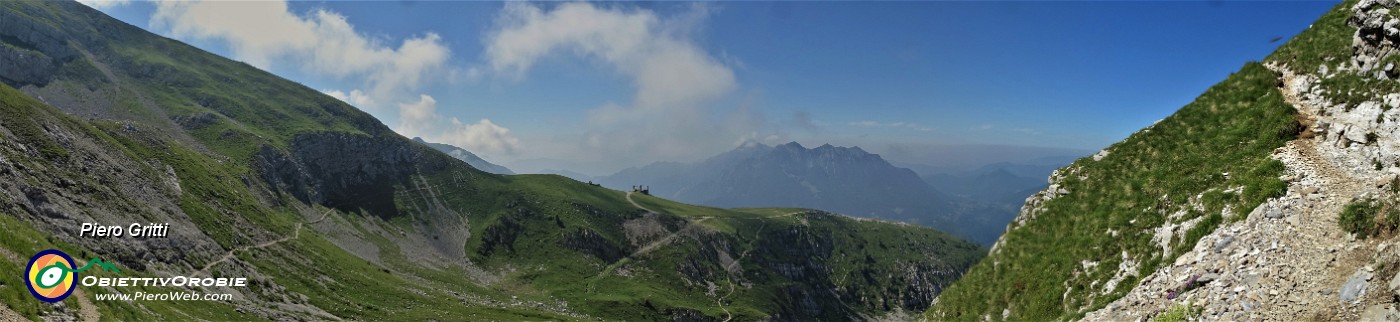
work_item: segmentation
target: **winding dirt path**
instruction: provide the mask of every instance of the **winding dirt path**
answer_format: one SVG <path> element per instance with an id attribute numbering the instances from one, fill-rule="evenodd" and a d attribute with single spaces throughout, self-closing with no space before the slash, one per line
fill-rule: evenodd
<path id="1" fill-rule="evenodd" d="M 268 247 L 293 239 L 299 238 L 300 231 L 303 227 L 303 223 L 296 223 L 294 230 L 293 235 L 274 240 L 269 241 L 255 245 L 247 246 L 242 246 L 229 251 L 217 260 L 209 263 L 200 269 L 196 274 L 208 274 L 208 270 L 214 266 L 227 261 L 232 260 L 237 252 L 253 249 L 259 249 Z M 322 221 L 327 218 L 330 213 L 335 209 L 329 209 L 322 214 L 320 218 L 304 223 L 307 224 L 314 224 Z"/>
<path id="2" fill-rule="evenodd" d="M 1291 281 L 1305 290 L 1323 290 L 1319 292 L 1294 291 L 1288 299 L 1292 303 L 1311 303 L 1311 305 L 1265 307 L 1260 315 L 1267 319 L 1284 319 L 1300 316 L 1323 316 L 1342 317 L 1357 305 L 1340 303 L 1336 294 L 1327 292 L 1340 286 L 1359 268 L 1367 264 L 1368 254 L 1374 252 L 1375 240 L 1357 243 L 1348 240 L 1338 226 L 1338 216 L 1353 198 L 1375 188 L 1373 180 L 1364 180 L 1341 168 L 1321 153 L 1319 149 L 1335 148 L 1322 146 L 1325 135 L 1298 139 L 1288 143 L 1282 154 L 1296 154 L 1299 162 L 1294 170 L 1318 178 L 1321 184 L 1319 194 L 1324 197 L 1311 209 L 1300 213 L 1299 234 L 1289 239 L 1293 258 L 1309 258 L 1313 260 L 1295 262 L 1289 274 L 1281 274 L 1278 279 Z M 1280 90 L 1286 102 L 1297 109 L 1303 123 L 1311 125 L 1321 117 L 1322 107 L 1312 105 L 1292 86 L 1299 76 L 1285 67 L 1271 66 L 1279 75 L 1284 85 Z M 1333 262 L 1319 260 L 1332 255 Z"/>
<path id="3" fill-rule="evenodd" d="M 705 217 L 700 217 L 694 220 L 687 220 L 686 226 L 638 249 L 632 253 L 608 266 L 602 271 L 591 279 L 595 281 L 601 277 L 606 276 L 614 271 L 619 267 L 630 262 L 635 258 L 644 255 L 661 247 L 666 245 L 679 236 L 697 227 L 699 223 L 703 222 L 712 218 L 707 216 Z M 657 214 L 657 212 L 641 205 L 632 199 L 632 192 L 627 192 L 625 199 L 635 207 L 646 211 L 650 214 Z"/>
<path id="4" fill-rule="evenodd" d="M 641 209 L 653 214 L 658 213 L 655 211 L 650 209 L 643 206 L 638 203 L 632 198 L 633 192 L 627 192 L 625 196 L 626 200 L 630 203 L 635 207 L 639 209 Z"/>
<path id="5" fill-rule="evenodd" d="M 634 258 L 641 255 L 648 253 L 670 242 L 680 235 L 697 227 L 697 224 L 713 218 L 710 216 L 699 217 L 694 220 L 687 220 L 686 226 L 654 242 L 648 244 L 640 248 L 625 258 L 626 259 Z M 626 199 L 635 207 L 644 210 L 651 214 L 657 214 L 657 212 L 648 208 L 642 206 L 632 199 L 632 192 L 627 192 Z"/>
<path id="6" fill-rule="evenodd" d="M 733 316 L 732 312 L 726 308 L 724 301 L 735 292 L 736 289 L 731 270 L 740 265 L 742 260 L 746 258 L 751 252 L 753 248 L 753 244 L 757 241 L 760 235 L 768 222 L 764 221 L 755 232 L 749 243 L 747 249 L 741 253 L 739 257 L 724 267 L 725 271 L 731 273 L 726 275 L 727 284 L 729 284 L 730 288 L 729 292 L 717 299 L 718 306 L 725 312 L 726 317 L 722 322 L 727 322 L 732 320 Z M 807 212 L 809 211 L 803 210 L 765 218 L 776 218 L 787 217 Z"/>
<path id="7" fill-rule="evenodd" d="M 711 215 L 687 221 L 687 226 L 642 247 L 633 253 L 609 266 L 592 279 L 595 280 L 612 272 L 618 267 L 631 261 L 635 258 L 650 252 L 667 244 L 677 237 L 699 226 L 698 224 L 712 218 Z M 736 291 L 736 287 L 731 274 L 726 275 L 726 282 L 729 286 L 729 291 L 725 294 L 716 299 L 716 304 L 726 315 L 724 322 L 728 322 L 733 319 L 733 315 L 723 302 Z M 734 261 L 723 267 L 727 273 L 739 265 L 741 261 L 747 257 L 751 251 L 753 245 L 766 226 L 767 222 L 763 222 L 750 240 L 747 249 Z M 632 198 L 633 192 L 627 192 L 625 199 L 635 207 L 651 214 L 657 214 L 657 212 L 641 205 Z M 775 216 L 763 217 L 765 219 L 787 217 L 808 212 L 806 209 Z"/>
<path id="8" fill-rule="evenodd" d="M 724 295 L 720 297 L 716 300 L 717 305 L 725 312 L 726 317 L 722 322 L 728 322 L 732 320 L 733 316 L 732 312 L 726 308 L 724 301 L 735 292 L 736 288 L 733 278 L 732 270 L 739 265 L 741 261 L 749 255 L 753 248 L 753 245 L 757 240 L 760 234 L 766 226 L 767 222 L 763 222 L 749 242 L 747 249 L 742 252 L 738 258 L 724 267 L 725 271 L 731 273 L 726 275 L 726 281 L 729 286 L 729 291 Z M 789 216 L 790 214 L 782 216 Z"/>
<path id="9" fill-rule="evenodd" d="M 101 315 L 96 307 L 81 289 L 75 289 L 74 296 L 77 300 L 78 304 L 80 320 L 86 322 L 93 322 L 100 321 Z"/>
<path id="10" fill-rule="evenodd" d="M 1340 302 L 1337 291 L 1350 276 L 1367 265 L 1368 255 L 1375 253 L 1376 240 L 1351 241 L 1338 225 L 1338 215 L 1347 204 L 1364 192 L 1376 190 L 1373 180 L 1358 178 L 1326 155 L 1342 155 L 1321 136 L 1301 136 L 1273 152 L 1272 157 L 1285 163 L 1285 174 L 1291 181 L 1284 196 L 1267 200 L 1243 220 L 1222 226 L 1201 239 L 1192 250 L 1174 259 L 1175 263 L 1151 274 L 1125 296 L 1084 317 L 1090 321 L 1118 321 L 1153 316 L 1171 307 L 1189 303 L 1204 310 L 1203 320 L 1273 320 L 1282 321 L 1316 319 L 1354 320 L 1361 305 Z M 1319 119 L 1320 107 L 1311 105 L 1293 85 L 1299 76 L 1284 68 L 1269 66 L 1281 74 L 1283 98 L 1298 111 L 1300 121 L 1306 124 Z M 1182 298 L 1168 299 L 1166 294 L 1179 287 L 1191 276 L 1200 276 L 1210 272 L 1217 274 L 1220 278 L 1183 294 Z M 1269 218 L 1266 213 L 1282 214 L 1277 218 Z"/>

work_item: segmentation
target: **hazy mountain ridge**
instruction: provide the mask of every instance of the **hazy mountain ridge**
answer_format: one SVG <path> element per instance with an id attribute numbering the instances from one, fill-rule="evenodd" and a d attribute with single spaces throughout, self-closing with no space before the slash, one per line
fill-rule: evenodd
<path id="1" fill-rule="evenodd" d="M 914 171 L 894 166 L 876 154 L 869 153 L 858 147 L 838 147 L 827 144 L 812 148 L 806 148 L 795 142 L 772 146 L 754 142 L 748 142 L 732 150 L 696 163 L 659 162 L 641 167 L 625 169 L 613 175 L 595 178 L 602 185 L 617 189 L 629 189 L 637 184 L 651 187 L 651 194 L 687 202 L 722 207 L 753 207 L 764 205 L 821 209 L 856 216 L 894 220 L 920 224 L 971 237 L 976 240 L 989 243 L 1002 231 L 1003 226 L 1015 213 L 1010 208 L 998 210 L 994 203 L 951 196 L 939 191 L 919 177 Z"/>
<path id="2" fill-rule="evenodd" d="M 857 147 L 847 148 L 828 145 L 808 149 L 795 142 L 772 146 L 752 142 L 694 164 L 659 162 L 643 167 L 626 169 L 612 175 L 599 178 L 600 183 L 613 188 L 630 188 L 633 184 L 649 185 L 653 195 L 720 207 L 754 207 L 764 203 L 775 206 L 806 206 L 861 216 L 880 214 L 892 219 L 902 203 L 891 203 L 900 196 L 918 195 L 928 202 L 922 204 L 932 208 L 947 208 L 941 194 L 919 180 L 912 171 L 893 167 L 882 159 Z M 843 205 L 838 202 L 864 200 L 867 204 Z M 903 219 L 934 220 L 934 218 L 908 218 Z M 851 196 L 847 198 L 832 198 L 837 196 Z"/>
<path id="3" fill-rule="evenodd" d="M 475 154 L 462 148 L 447 144 L 427 142 L 420 137 L 414 137 L 414 141 L 425 144 L 435 149 L 467 163 L 476 169 L 495 174 L 515 174 L 509 168 L 486 161 Z"/>

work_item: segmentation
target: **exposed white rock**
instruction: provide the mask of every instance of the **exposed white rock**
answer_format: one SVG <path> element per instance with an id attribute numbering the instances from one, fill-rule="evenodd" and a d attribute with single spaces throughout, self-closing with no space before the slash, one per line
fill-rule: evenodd
<path id="1" fill-rule="evenodd" d="M 1117 270 L 1113 277 L 1108 280 L 1103 286 L 1104 288 L 1101 292 L 1101 294 L 1107 294 L 1112 293 L 1121 282 L 1128 277 L 1135 276 L 1139 268 L 1139 264 L 1125 252 L 1121 252 L 1121 261 Z"/>
<path id="2" fill-rule="evenodd" d="M 1108 156 L 1110 152 L 1107 148 L 1096 153 L 1091 158 L 1095 161 L 1100 161 L 1104 158 Z"/>

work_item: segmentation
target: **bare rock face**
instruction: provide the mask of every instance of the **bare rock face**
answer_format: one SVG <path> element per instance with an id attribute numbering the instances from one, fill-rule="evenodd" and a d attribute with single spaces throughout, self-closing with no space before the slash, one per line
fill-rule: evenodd
<path id="1" fill-rule="evenodd" d="M 1365 74 L 1372 74 L 1381 79 L 1392 79 L 1396 74 L 1395 66 L 1382 60 L 1395 52 L 1396 45 L 1400 43 L 1400 20 L 1390 14 L 1391 9 L 1395 4 L 1395 0 L 1363 0 L 1352 8 L 1352 15 L 1347 24 L 1358 29 L 1352 42 L 1355 53 L 1351 59 L 1353 66 L 1359 72 Z"/>
<path id="2" fill-rule="evenodd" d="M 268 184 L 272 193 L 286 193 L 302 202 L 322 205 L 348 213 L 363 213 L 386 220 L 405 215 L 395 202 L 396 194 L 409 194 L 425 203 L 414 208 L 428 215 L 416 217 L 415 236 L 432 236 L 421 238 L 409 238 L 403 242 L 426 246 L 409 251 L 416 259 L 438 261 L 464 257 L 465 253 L 461 246 L 471 237 L 470 230 L 460 229 L 467 226 L 466 215 L 444 205 L 440 192 L 427 182 L 426 177 L 444 174 L 459 162 L 430 148 L 396 136 L 377 136 L 336 132 L 305 133 L 293 138 L 287 151 L 264 145 L 252 160 L 262 181 Z M 516 222 L 504 221 L 493 225 L 485 232 L 494 240 L 507 246 L 522 229 Z M 466 180 L 474 175 L 458 170 L 452 174 Z M 499 249 L 493 244 L 484 251 L 488 254 Z"/>
<path id="3" fill-rule="evenodd" d="M 269 185 L 274 192 L 285 192 L 293 195 L 293 197 L 303 202 L 318 203 L 325 201 L 319 192 L 312 187 L 313 180 L 302 165 L 285 152 L 270 146 L 264 145 L 254 156 L 253 164 L 258 168 L 261 179 Z"/>
<path id="4" fill-rule="evenodd" d="M 1308 136 L 1324 136 L 1323 143 L 1337 148 L 1326 151 L 1327 158 L 1355 174 L 1370 177 L 1378 177 L 1388 173 L 1400 173 L 1400 143 L 1400 93 L 1376 93 L 1372 99 L 1353 103 L 1340 102 L 1335 98 L 1352 89 L 1324 88 L 1323 81 L 1343 74 L 1356 74 L 1384 81 L 1392 81 L 1400 75 L 1400 68 L 1391 63 L 1400 61 L 1400 18 L 1392 12 L 1397 2 L 1390 0 L 1363 0 L 1352 7 L 1348 25 L 1357 28 L 1353 41 L 1353 52 L 1348 64 L 1331 67 L 1324 64 L 1315 68 L 1311 66 L 1286 66 L 1293 71 L 1307 71 L 1318 70 L 1317 74 L 1297 73 L 1285 80 L 1284 89 L 1292 92 L 1300 103 L 1298 107 L 1314 117 L 1309 120 L 1313 125 Z"/>
<path id="5" fill-rule="evenodd" d="M 11 124 L 0 124 L 0 164 L 0 216 L 11 216 L 34 223 L 37 229 L 52 236 L 53 240 L 82 247 L 93 253 L 72 253 L 73 257 L 85 260 L 99 256 L 105 260 L 121 263 L 132 270 L 176 274 L 185 274 L 218 256 L 224 249 L 195 224 L 177 202 L 181 192 L 178 175 L 170 166 L 156 160 L 135 159 L 87 133 L 72 130 L 46 117 L 36 116 L 33 120 L 47 130 L 46 137 L 60 138 L 58 146 L 68 153 L 66 157 L 50 156 L 37 152 L 32 140 L 13 134 Z M 83 223 L 124 226 L 152 222 L 170 224 L 165 238 L 104 238 L 78 237 Z M 239 232 L 242 238 L 263 238 L 267 232 L 250 229 Z"/>
<path id="6" fill-rule="evenodd" d="M 11 85 L 32 84 L 46 84 L 57 69 L 51 58 L 38 52 L 25 50 L 21 48 L 10 46 L 0 46 L 0 79 Z"/>
<path id="7" fill-rule="evenodd" d="M 265 145 L 253 158 L 263 180 L 273 186 L 273 191 L 286 191 L 302 202 L 319 203 L 348 212 L 365 211 L 386 219 L 397 216 L 399 211 L 394 205 L 394 185 L 413 186 L 414 175 L 447 169 L 450 160 L 423 147 L 395 137 L 375 136 L 328 132 L 300 135 L 293 140 L 289 152 Z"/>

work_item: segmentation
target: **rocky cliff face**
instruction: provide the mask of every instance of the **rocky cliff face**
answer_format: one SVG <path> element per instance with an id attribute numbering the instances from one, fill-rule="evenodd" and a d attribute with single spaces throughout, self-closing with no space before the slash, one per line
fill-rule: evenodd
<path id="1" fill-rule="evenodd" d="M 75 58 L 78 52 L 66 45 L 66 34 L 54 26 L 41 24 L 30 24 L 22 15 L 46 14 L 38 9 L 24 12 L 7 11 L 0 13 L 0 30 L 5 30 L 6 37 L 0 40 L 0 80 L 4 80 L 7 84 L 30 84 L 45 85 L 54 77 L 59 67 Z"/>

